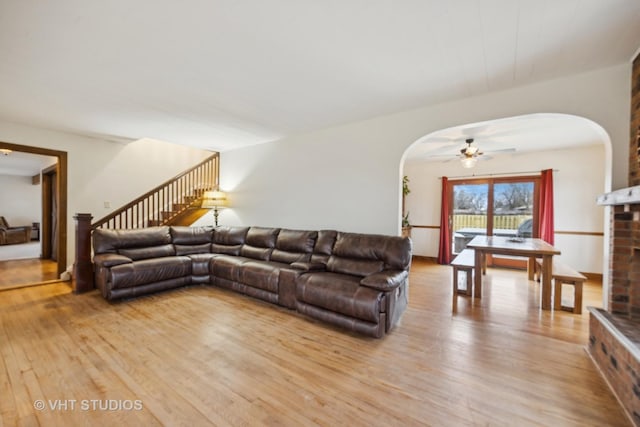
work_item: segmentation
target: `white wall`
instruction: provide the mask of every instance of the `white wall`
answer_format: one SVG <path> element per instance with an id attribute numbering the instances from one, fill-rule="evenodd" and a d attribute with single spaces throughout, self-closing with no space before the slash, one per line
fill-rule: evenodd
<path id="1" fill-rule="evenodd" d="M 406 149 L 419 138 L 436 130 L 463 124 L 538 112 L 565 113 L 585 117 L 601 125 L 611 138 L 613 150 L 613 189 L 627 186 L 630 92 L 630 64 L 617 66 L 520 88 L 409 111 L 291 137 L 275 142 L 221 153 L 221 188 L 230 192 L 231 209 L 223 210 L 220 219 L 221 224 L 254 224 L 303 228 L 334 228 L 343 230 L 392 234 L 399 233 L 401 174 L 402 157 Z M 0 141 L 61 150 L 69 152 L 68 218 L 68 261 L 72 262 L 75 251 L 73 237 L 73 213 L 90 212 L 97 218 L 107 213 L 102 205 L 105 200 L 117 207 L 210 155 L 207 151 L 156 142 L 124 145 L 60 132 L 56 132 L 0 121 Z"/>
<path id="2" fill-rule="evenodd" d="M 68 152 L 68 175 L 67 264 L 72 265 L 75 255 L 75 225 L 73 217 L 75 213 L 92 213 L 95 221 L 108 214 L 112 209 L 104 209 L 104 202 L 109 201 L 113 209 L 123 205 L 147 191 L 203 160 L 212 154 L 208 151 L 151 140 L 142 140 L 126 144 L 117 143 L 60 132 L 41 129 L 13 123 L 0 121 L 0 140 L 4 142 L 64 151 Z"/>
<path id="3" fill-rule="evenodd" d="M 8 175 L 0 175 L 0 216 L 4 216 L 10 226 L 30 226 L 34 222 L 41 222 L 41 186 L 32 184 L 32 177 Z"/>
<path id="4" fill-rule="evenodd" d="M 613 153 L 605 151 L 605 160 L 609 165 L 613 159 L 613 189 L 627 186 L 630 98 L 630 64 L 617 66 L 510 90 L 400 113 L 292 137 L 277 142 L 221 153 L 221 188 L 230 192 L 232 208 L 221 213 L 221 224 L 254 224 L 303 228 L 334 228 L 351 231 L 395 234 L 399 232 L 401 175 L 403 154 L 409 146 L 423 136 L 440 129 L 470 123 L 532 113 L 567 113 L 587 118 L 602 126 L 611 138 Z"/>
<path id="5" fill-rule="evenodd" d="M 432 226 L 439 226 L 441 201 L 441 176 L 448 177 L 522 172 L 537 171 L 544 169 L 554 169 L 554 202 L 555 230 L 561 232 L 604 233 L 604 208 L 595 204 L 596 196 L 604 192 L 605 161 L 604 144 L 570 149 L 539 152 L 524 152 L 512 155 L 495 156 L 492 160 L 479 162 L 473 170 L 463 169 L 459 162 L 441 162 L 409 161 L 405 163 L 404 172 L 409 178 L 411 192 L 406 199 L 406 208 L 410 213 L 410 221 L 413 225 Z M 563 261 L 583 272 L 602 273 L 604 242 L 602 236 L 561 233 L 555 235 L 555 245 L 563 253 L 559 256 Z M 438 251 L 439 229 L 427 228 L 413 228 L 414 254 L 431 257 L 437 257 Z"/>
<path id="6" fill-rule="evenodd" d="M 69 213 L 82 212 L 92 212 L 95 221 L 108 214 L 169 179 L 192 167 L 212 154 L 212 152 L 149 139 L 142 139 L 125 145 L 116 143 L 96 143 L 92 141 L 90 148 L 83 144 L 89 150 L 84 154 L 76 152 L 77 148 L 73 148 L 69 155 L 69 193 L 77 203 L 79 211 L 70 209 Z M 75 175 L 84 177 L 82 181 L 72 179 L 72 170 Z M 105 202 L 110 204 L 111 208 L 105 208 Z"/>

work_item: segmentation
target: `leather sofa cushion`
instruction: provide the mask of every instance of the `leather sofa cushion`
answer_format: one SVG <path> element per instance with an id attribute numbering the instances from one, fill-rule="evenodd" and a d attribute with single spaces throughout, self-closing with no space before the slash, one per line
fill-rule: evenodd
<path id="1" fill-rule="evenodd" d="M 197 245 L 211 243 L 213 238 L 213 228 L 207 227 L 172 226 L 171 225 L 170 230 L 173 245 Z"/>
<path id="2" fill-rule="evenodd" d="M 240 254 L 241 256 L 254 259 L 263 260 L 269 260 L 271 253 L 274 250 L 271 248 L 266 248 L 250 246 L 245 244 L 241 247 Z"/>
<path id="3" fill-rule="evenodd" d="M 210 262 L 210 273 L 217 278 L 224 279 L 235 282 L 239 282 L 239 276 L 240 268 L 245 262 L 252 261 L 248 258 L 240 256 L 219 255 L 212 258 Z"/>
<path id="4" fill-rule="evenodd" d="M 169 227 L 151 227 L 129 230 L 113 230 L 100 228 L 93 231 L 93 250 L 95 254 L 108 253 L 116 253 L 118 249 L 127 248 L 142 248 L 150 246 L 154 246 L 165 245 L 171 242 L 171 235 L 169 232 Z"/>
<path id="5" fill-rule="evenodd" d="M 385 246 L 384 257 L 385 265 L 385 269 L 409 270 L 412 258 L 412 242 L 410 238 L 397 236 L 387 236 L 387 240 Z"/>
<path id="6" fill-rule="evenodd" d="M 277 239 L 278 233 L 280 229 L 276 228 L 252 227 L 247 232 L 245 243 L 240 250 L 240 255 L 244 257 L 260 260 L 269 260 Z"/>
<path id="7" fill-rule="evenodd" d="M 297 262 L 307 263 L 310 259 L 311 255 L 310 253 L 304 253 L 290 252 L 274 249 L 271 255 L 270 260 L 272 261 L 290 264 Z"/>
<path id="8" fill-rule="evenodd" d="M 245 243 L 246 237 L 249 227 L 232 227 L 220 226 L 215 229 L 213 237 L 213 243 L 211 246 L 211 253 L 239 256 L 242 245 Z"/>
<path id="9" fill-rule="evenodd" d="M 192 261 L 192 275 L 196 276 L 200 276 L 209 275 L 210 271 L 210 262 L 212 258 L 216 256 L 215 254 L 205 253 L 198 253 L 194 254 L 189 254 L 188 256 Z"/>
<path id="10" fill-rule="evenodd" d="M 175 249 L 176 255 L 180 256 L 183 255 L 197 254 L 206 253 L 211 253 L 211 243 L 204 243 L 199 245 L 193 244 L 195 245 L 180 245 L 176 244 L 174 245 Z"/>
<path id="11" fill-rule="evenodd" d="M 405 270 L 385 270 L 385 271 L 367 276 L 360 281 L 362 285 L 385 291 L 389 291 L 396 288 L 406 281 L 408 277 L 408 272 Z"/>
<path id="12" fill-rule="evenodd" d="M 313 273 L 303 274 L 298 278 L 296 294 L 296 298 L 302 302 L 351 317 L 376 323 L 380 320 L 380 312 L 385 311 L 383 302 L 384 296 L 382 292 L 371 288 L 359 285 L 360 277 L 328 272 Z"/>
<path id="13" fill-rule="evenodd" d="M 232 245 L 230 246 L 240 245 L 244 244 L 249 227 L 234 227 L 220 226 L 215 228 L 213 236 L 213 243 L 220 245 Z"/>
<path id="14" fill-rule="evenodd" d="M 289 266 L 294 270 L 307 272 L 312 271 L 326 271 L 326 264 L 322 263 L 306 262 L 295 262 Z"/>
<path id="15" fill-rule="evenodd" d="M 275 248 L 282 251 L 301 253 L 310 253 L 313 251 L 318 234 L 316 231 L 291 230 L 287 229 L 281 229 L 277 237 Z"/>
<path id="16" fill-rule="evenodd" d="M 211 252 L 213 253 L 220 254 L 231 255 L 235 256 L 240 255 L 240 251 L 243 245 L 229 245 L 213 243 L 211 246 Z"/>
<path id="17" fill-rule="evenodd" d="M 402 237 L 339 232 L 333 250 L 333 255 L 348 258 L 379 260 L 384 261 L 384 269 L 408 269 L 410 264 L 411 244 L 411 239 Z"/>
<path id="18" fill-rule="evenodd" d="M 331 230 L 320 230 L 318 234 L 317 242 L 314 248 L 314 253 L 318 254 L 327 255 L 331 255 L 337 236 L 337 231 Z"/>
<path id="19" fill-rule="evenodd" d="M 382 261 L 366 259 L 344 258 L 335 256 L 331 256 L 327 264 L 327 270 L 332 272 L 341 273 L 359 276 L 369 276 L 367 275 L 378 273 L 382 271 L 384 267 L 384 263 Z"/>
<path id="20" fill-rule="evenodd" d="M 317 237 L 317 232 L 313 231 L 292 230 L 282 229 L 278 235 L 275 247 L 270 258 L 273 261 L 290 264 L 296 262 L 309 262 L 311 258 L 311 252 L 313 251 Z"/>
<path id="21" fill-rule="evenodd" d="M 117 265 L 111 268 L 111 280 L 113 289 L 123 288 L 164 281 L 170 279 L 179 278 L 191 275 L 191 260 L 187 257 L 167 257 L 169 258 L 148 259 L 126 264 Z"/>
<path id="22" fill-rule="evenodd" d="M 278 290 L 279 277 L 280 269 L 289 266 L 286 264 L 258 261 L 248 261 L 242 264 L 239 277 L 240 278 L 240 282 L 246 285 L 266 290 L 277 294 Z"/>
<path id="23" fill-rule="evenodd" d="M 123 255 L 135 261 L 140 260 L 154 258 L 168 257 L 176 255 L 176 252 L 174 246 L 170 244 L 165 244 L 167 245 L 144 247 L 145 248 L 118 249 L 118 254 Z"/>
<path id="24" fill-rule="evenodd" d="M 131 259 L 123 255 L 108 253 L 103 254 L 99 254 L 94 256 L 94 262 L 97 267 L 102 267 L 107 268 L 115 266 L 120 264 L 131 263 L 132 261 Z"/>
<path id="25" fill-rule="evenodd" d="M 128 248 L 143 248 L 151 246 L 158 246 L 172 243 L 168 226 L 163 226 L 159 227 L 153 227 L 141 229 L 120 230 L 104 229 L 95 229 L 92 234 L 94 253 L 116 253 L 117 249 Z"/>
<path id="26" fill-rule="evenodd" d="M 333 230 L 322 230 L 318 232 L 318 236 L 317 240 L 312 256 L 311 261 L 315 263 L 322 263 L 327 264 L 329 257 L 332 253 L 333 249 L 337 236 L 338 232 Z"/>
<path id="27" fill-rule="evenodd" d="M 255 227 L 251 227 L 248 231 L 245 243 L 250 246 L 258 247 L 263 248 L 274 248 L 277 238 L 280 229 L 276 228 Z"/>

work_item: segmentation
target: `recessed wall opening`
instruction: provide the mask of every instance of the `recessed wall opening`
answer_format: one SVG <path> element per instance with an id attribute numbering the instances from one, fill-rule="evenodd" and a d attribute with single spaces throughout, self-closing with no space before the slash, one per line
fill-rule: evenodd
<path id="1" fill-rule="evenodd" d="M 602 127 L 588 119 L 567 114 L 539 113 L 463 125 L 440 130 L 424 136 L 407 149 L 401 164 L 401 176 L 408 179 L 410 192 L 405 198 L 403 210 L 399 205 L 399 222 L 404 217 L 410 225 L 415 255 L 434 259 L 438 258 L 441 214 L 442 176 L 458 182 L 487 179 L 513 179 L 517 177 L 530 176 L 535 179 L 544 169 L 554 170 L 555 214 L 555 247 L 561 250 L 560 259 L 579 271 L 604 279 L 603 294 L 607 293 L 606 266 L 608 262 L 608 249 L 605 244 L 605 238 L 608 233 L 608 215 L 594 202 L 598 195 L 611 189 L 611 145 L 609 137 Z M 463 160 L 469 139 L 473 139 L 472 145 L 479 153 L 472 168 L 465 167 Z"/>
<path id="2" fill-rule="evenodd" d="M 39 176 L 42 180 L 41 185 L 42 211 L 38 216 L 42 219 L 37 228 L 38 239 L 41 243 L 41 253 L 43 259 L 52 259 L 57 263 L 56 274 L 57 279 L 66 270 L 67 260 L 67 153 L 63 151 L 4 142 L 0 142 L 0 148 L 20 153 L 27 153 L 54 157 L 58 160 L 54 166 L 41 171 Z M 28 285 L 32 283 L 24 283 Z"/>

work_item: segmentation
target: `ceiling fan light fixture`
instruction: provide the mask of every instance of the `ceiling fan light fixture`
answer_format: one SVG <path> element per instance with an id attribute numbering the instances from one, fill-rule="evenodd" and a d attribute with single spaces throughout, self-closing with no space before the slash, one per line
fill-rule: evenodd
<path id="1" fill-rule="evenodd" d="M 12 153 L 12 150 L 3 148 L 1 149 L 0 150 L 0 154 L 5 155 L 3 156 L 7 156 Z"/>
<path id="2" fill-rule="evenodd" d="M 474 138 L 469 138 L 464 141 L 467 145 L 460 150 L 461 156 L 466 157 L 475 157 L 478 155 L 482 154 L 477 146 L 474 146 L 470 145 L 474 142 Z"/>
<path id="3" fill-rule="evenodd" d="M 463 167 L 468 169 L 474 167 L 477 161 L 478 160 L 474 157 L 464 157 L 466 158 L 462 158 L 461 161 Z"/>

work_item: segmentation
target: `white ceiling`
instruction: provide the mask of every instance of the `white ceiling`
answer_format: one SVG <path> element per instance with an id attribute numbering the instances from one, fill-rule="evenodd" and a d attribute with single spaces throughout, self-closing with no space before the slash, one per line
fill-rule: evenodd
<path id="1" fill-rule="evenodd" d="M 31 176 L 38 175 L 42 169 L 44 169 L 57 163 L 57 157 L 19 152 L 14 152 L 7 155 L 0 154 L 0 175 L 27 176 Z"/>
<path id="2" fill-rule="evenodd" d="M 626 62 L 640 45 L 640 1 L 636 0 L 324 0 L 273 0 L 269 1 L 209 0 L 120 0 L 98 1 L 76 0 L 7 0 L 0 2 L 0 119 L 70 132 L 129 141 L 146 137 L 221 151 L 272 140 L 298 133 L 502 89 Z"/>

